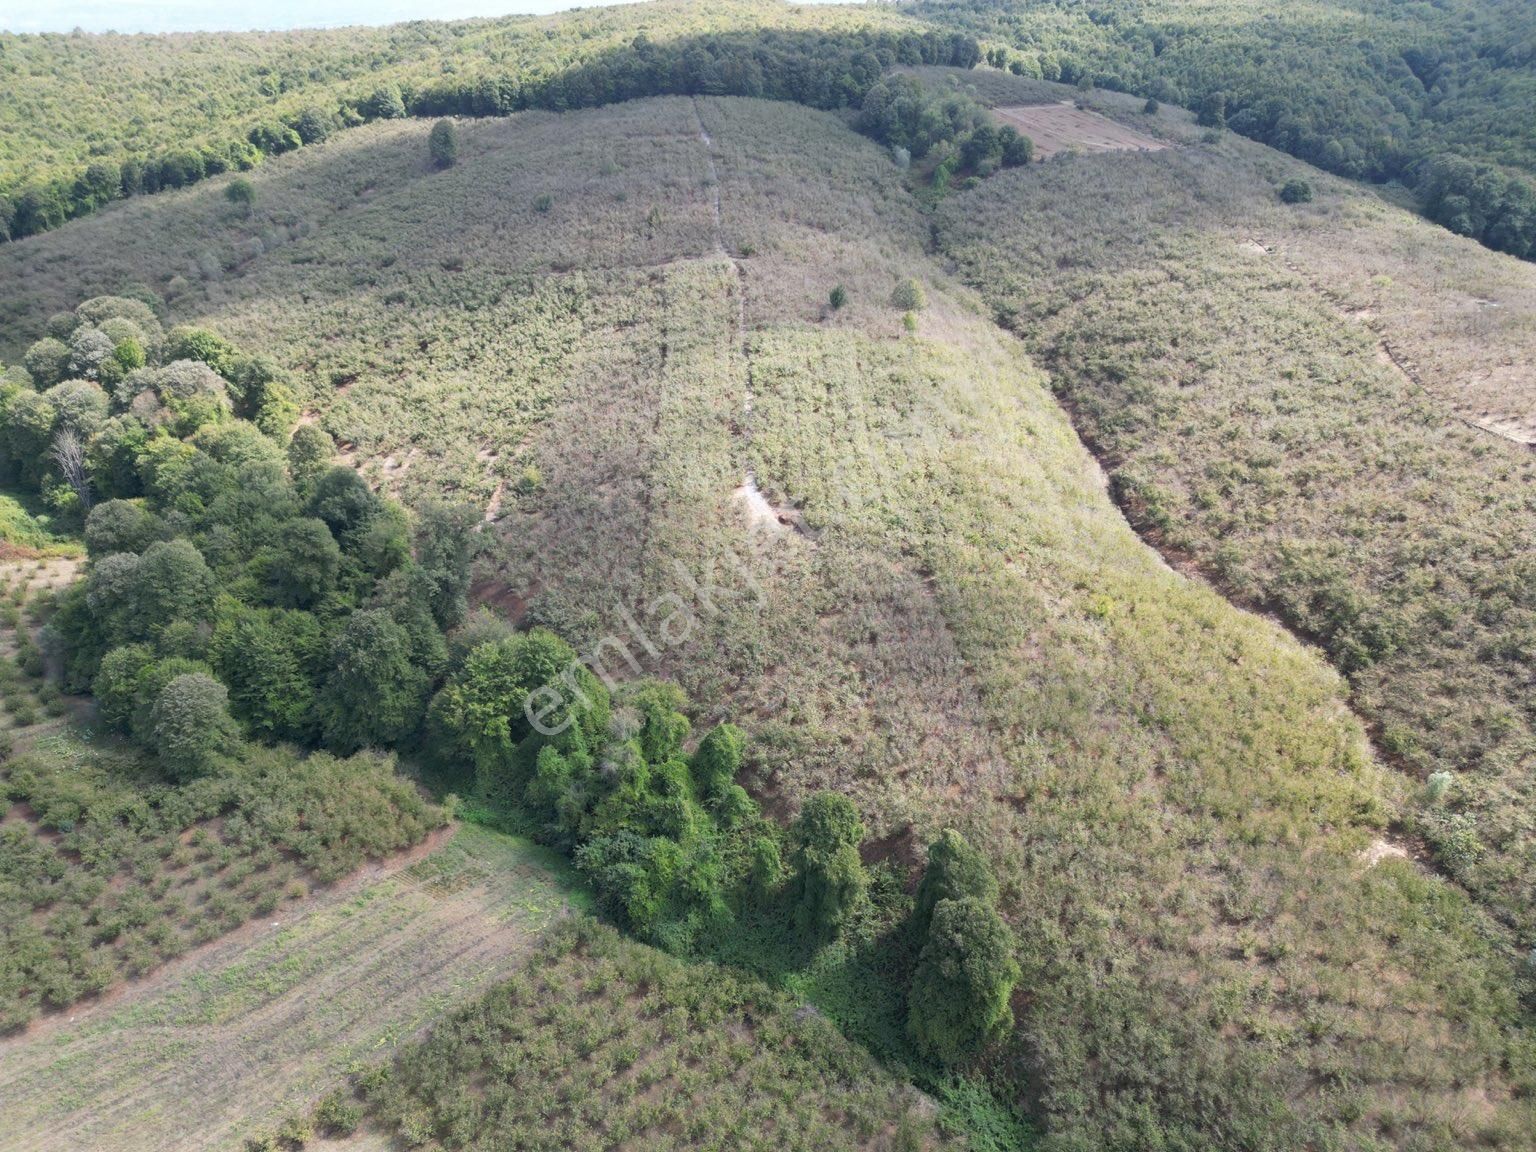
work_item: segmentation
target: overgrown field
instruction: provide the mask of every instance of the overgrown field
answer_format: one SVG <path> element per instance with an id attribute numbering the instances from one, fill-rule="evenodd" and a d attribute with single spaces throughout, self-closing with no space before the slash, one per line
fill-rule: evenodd
<path id="1" fill-rule="evenodd" d="M 583 919 L 556 928 L 517 975 L 445 1020 L 426 1041 L 403 1050 L 385 1074 L 361 1077 L 368 1119 L 412 1147 L 428 1141 L 443 1149 L 912 1149 L 957 1146 L 937 1135 L 933 1106 L 841 1036 L 827 1019 L 757 982 L 707 965 L 691 965 L 628 940 L 593 921 Z"/>
<path id="2" fill-rule="evenodd" d="M 376 124 L 266 166 L 253 177 L 259 206 L 251 221 L 230 212 L 217 183 L 125 205 L 0 252 L 17 333 L 86 295 L 138 281 L 172 293 L 171 319 L 197 319 L 296 372 L 312 420 L 344 437 L 363 474 L 406 493 L 454 487 L 485 499 L 493 548 L 478 574 L 481 598 L 556 630 L 623 679 L 641 670 L 675 677 L 699 703 L 694 729 L 731 717 L 755 737 L 743 781 L 781 816 L 819 787 L 854 797 L 877 839 L 870 850 L 905 870 L 944 824 L 959 826 L 990 858 L 1024 966 L 1013 1035 L 974 1069 L 1040 1120 L 1051 1148 L 1519 1145 L 1529 1140 L 1533 1061 L 1508 940 L 1459 890 L 1406 858 L 1378 857 L 1412 784 L 1374 759 L 1339 676 L 1310 648 L 1165 567 L 1124 522 L 1041 373 L 992 319 L 997 306 L 953 279 L 926 253 L 931 231 L 888 154 L 829 115 L 760 101 L 698 98 L 464 125 L 458 166 L 432 173 L 422 124 Z M 986 252 L 1060 240 L 1005 215 L 1024 188 L 1054 189 L 1037 214 L 1088 212 L 1072 160 L 993 178 L 943 209 L 946 240 L 961 204 L 998 202 L 1001 225 L 977 239 Z M 1076 274 L 1015 252 L 999 282 L 1015 292 L 1025 266 L 1041 291 Z M 1138 172 L 1207 156 L 1188 149 L 1094 159 Z M 864 989 L 812 990 L 842 1024 Z M 1091 249 L 1106 227 L 1083 219 L 1079 241 Z M 466 1141 L 495 1130 L 471 1118 Z"/>
<path id="3" fill-rule="evenodd" d="M 119 997 L 44 1021 L 24 1036 L 0 1041 L 0 1090 L 8 1108 L 0 1148 L 20 1150 L 228 1150 L 291 1114 L 304 1116 L 315 1099 L 344 1085 L 350 1073 L 373 1066 L 461 1003 L 520 969 L 537 939 L 585 896 L 552 866 L 552 855 L 523 841 L 466 825 L 445 845 L 414 861 L 396 858 L 345 883 L 264 915 L 262 920 L 169 965 L 146 984 L 129 985 Z"/>
<path id="4" fill-rule="evenodd" d="M 1522 0 L 1449 0 L 1423 5 L 1360 0 L 1293 0 L 1277 7 L 1244 0 L 961 0 L 926 0 L 913 8 L 914 15 L 982 37 L 990 61 L 1025 77 L 1124 91 L 1199 110 L 1203 124 L 1225 127 L 1342 176 L 1409 185 L 1427 216 L 1457 233 L 1528 259 L 1536 249 L 1536 131 L 1528 113 L 1536 94 L 1536 13 Z"/>
<path id="5" fill-rule="evenodd" d="M 415 844 L 443 822 L 443 813 L 395 773 L 393 759 L 367 753 L 345 760 L 320 753 L 302 760 L 284 749 L 247 748 L 234 774 L 174 786 L 139 755 L 102 733 L 88 702 L 63 696 L 46 678 L 35 629 L 52 598 L 72 577 L 71 561 L 12 562 L 3 565 L 8 597 L 0 626 L 0 688 L 5 703 L 7 758 L 0 771 L 5 810 L 0 820 L 0 1032 L 21 1028 L 44 1009 L 60 1009 L 133 978 L 256 917 L 268 917 L 318 884 L 333 882 L 369 860 Z"/>

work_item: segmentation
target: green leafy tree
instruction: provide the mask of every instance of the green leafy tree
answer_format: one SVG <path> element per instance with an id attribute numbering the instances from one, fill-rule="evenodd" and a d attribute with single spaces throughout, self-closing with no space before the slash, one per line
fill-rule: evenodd
<path id="1" fill-rule="evenodd" d="M 139 504 L 127 500 L 113 499 L 100 503 L 93 508 L 86 519 L 84 533 L 87 550 L 92 557 L 100 557 L 116 552 L 141 552 L 155 539 L 158 527 L 158 520 Z"/>
<path id="2" fill-rule="evenodd" d="M 254 212 L 257 196 L 255 185 L 248 179 L 239 176 L 226 186 L 224 193 L 226 201 L 235 207 L 247 218 Z"/>
<path id="3" fill-rule="evenodd" d="M 352 614 L 333 647 L 332 664 L 317 701 L 325 744 L 338 752 L 349 753 L 365 747 L 390 747 L 411 734 L 420 723 L 429 683 L 426 674 L 410 662 L 411 643 L 404 629 L 382 610 L 365 610 Z"/>
<path id="4" fill-rule="evenodd" d="M 734 784 L 742 763 L 746 740 L 745 734 L 734 725 L 724 723 L 715 727 L 702 739 L 691 761 L 692 776 L 699 791 L 704 797 L 722 797 L 730 786 Z"/>
<path id="5" fill-rule="evenodd" d="M 1211 92 L 1202 98 L 1197 106 L 1197 124 L 1204 127 L 1221 128 L 1226 127 L 1227 107 L 1227 96 L 1221 92 Z"/>
<path id="6" fill-rule="evenodd" d="M 844 307 L 847 301 L 847 293 L 845 288 L 841 285 L 837 285 L 831 291 L 829 295 L 829 304 L 832 310 L 837 311 Z"/>
<path id="7" fill-rule="evenodd" d="M 444 119 L 436 122 L 429 133 L 428 145 L 430 158 L 435 168 L 444 169 L 454 166 L 458 160 L 459 153 L 458 132 L 452 121 Z"/>
<path id="8" fill-rule="evenodd" d="M 275 544 L 262 555 L 259 566 L 264 574 L 273 604 L 282 607 L 308 609 L 318 604 L 334 590 L 341 564 L 341 550 L 327 525 L 316 518 L 298 518 L 287 522 L 279 529 Z"/>
<path id="9" fill-rule="evenodd" d="M 430 582 L 430 605 L 432 614 L 439 627 L 447 632 L 463 623 L 468 609 L 467 596 L 470 583 L 470 572 L 479 538 L 476 532 L 481 520 L 479 509 L 467 504 L 455 504 L 440 500 L 428 500 L 418 507 L 414 538 L 414 548 L 417 565 Z"/>
<path id="10" fill-rule="evenodd" d="M 71 352 L 69 346 L 61 340 L 50 336 L 37 341 L 28 348 L 23 358 L 23 364 L 37 386 L 42 389 L 63 380 L 69 371 Z"/>
<path id="11" fill-rule="evenodd" d="M 309 106 L 302 110 L 292 122 L 291 127 L 304 145 L 316 144 L 324 141 L 335 128 L 335 117 L 317 106 Z"/>
<path id="12" fill-rule="evenodd" d="M 372 119 L 403 119 L 407 113 L 400 88 L 392 83 L 375 89 L 365 102 L 363 109 L 366 116 Z"/>
<path id="13" fill-rule="evenodd" d="M 919 1048 L 946 1063 L 960 1063 L 974 1056 L 987 1042 L 1003 1035 L 1013 1022 L 1009 999 L 1021 975 L 1010 931 L 990 903 L 981 898 L 941 899 L 934 908 L 928 937 L 919 958 L 908 1000 L 908 1030 Z"/>
<path id="14" fill-rule="evenodd" d="M 126 732 L 129 728 L 136 706 L 140 675 L 156 661 L 153 649 L 144 643 L 114 648 L 103 657 L 91 687 L 102 720 L 115 729 Z"/>
<path id="15" fill-rule="evenodd" d="M 1005 126 L 998 132 L 1002 165 L 1011 167 L 1027 165 L 1034 159 L 1034 145 L 1032 139 L 1020 133 L 1011 126 Z"/>
<path id="16" fill-rule="evenodd" d="M 865 829 L 849 799 L 833 792 L 819 792 L 808 798 L 791 831 L 794 903 L 798 928 L 812 938 L 824 940 L 835 937 L 865 900 L 868 882 L 858 851 Z"/>
<path id="17" fill-rule="evenodd" d="M 945 829 L 929 848 L 927 865 L 915 896 L 912 924 L 915 936 L 919 941 L 926 938 L 934 909 L 940 901 L 975 898 L 992 905 L 998 897 L 998 885 L 985 859 L 953 829 Z"/>
<path id="18" fill-rule="evenodd" d="M 282 740 L 309 741 L 316 735 L 315 682 L 323 675 L 330 646 L 324 627 L 312 614 L 297 611 L 244 609 L 220 621 L 209 643 L 209 658 L 220 678 L 229 689 L 231 711 L 253 737 L 267 741 Z"/>
<path id="19" fill-rule="evenodd" d="M 236 737 L 236 727 L 229 713 L 227 691 L 219 681 L 202 671 L 178 675 L 162 689 L 152 708 L 153 742 L 162 764 L 173 777 L 184 781 L 212 771 L 220 754 L 228 749 Z"/>
<path id="20" fill-rule="evenodd" d="M 93 628 L 108 645 L 154 640 L 174 620 L 203 621 L 210 618 L 218 588 L 216 579 L 197 549 L 184 538 L 153 543 L 141 556 L 120 553 L 106 556 L 93 564 L 85 583 L 86 601 L 93 618 Z"/>
<path id="21" fill-rule="evenodd" d="M 172 329 L 166 336 L 163 358 L 167 363 L 184 360 L 198 362 L 206 365 L 222 377 L 226 377 L 233 372 L 239 357 L 233 345 L 210 330 L 193 326 L 179 326 Z"/>
<path id="22" fill-rule="evenodd" d="M 319 427 L 312 425 L 302 425 L 293 431 L 286 452 L 291 475 L 296 486 L 301 492 L 312 495 L 314 487 L 327 470 L 334 455 L 334 444 L 329 434 Z"/>

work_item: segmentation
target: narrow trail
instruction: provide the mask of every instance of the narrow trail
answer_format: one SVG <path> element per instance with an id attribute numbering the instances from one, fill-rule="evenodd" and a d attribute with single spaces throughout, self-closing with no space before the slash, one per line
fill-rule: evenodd
<path id="1" fill-rule="evenodd" d="M 734 493 L 745 502 L 752 524 L 780 525 L 784 519 L 761 491 L 751 459 L 754 399 L 752 387 L 752 368 L 747 327 L 747 279 L 745 267 L 726 247 L 724 239 L 719 174 L 713 141 L 699 112 L 698 101 L 695 97 L 691 103 L 698 129 L 699 139 L 706 149 L 707 168 L 713 220 L 714 255 L 729 262 L 735 274 L 738 287 L 735 338 L 743 363 L 743 395 L 740 426 L 744 448 L 743 481 Z"/>

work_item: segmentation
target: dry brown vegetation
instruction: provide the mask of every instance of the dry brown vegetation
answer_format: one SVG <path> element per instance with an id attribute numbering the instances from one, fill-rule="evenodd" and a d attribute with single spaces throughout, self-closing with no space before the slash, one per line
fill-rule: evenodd
<path id="1" fill-rule="evenodd" d="M 263 218 L 231 219 L 215 185 L 124 206 L 0 252 L 0 271 L 27 292 L 10 314 L 33 319 L 127 280 L 176 289 L 175 316 L 196 318 L 300 372 L 314 419 L 346 440 L 364 472 L 407 493 L 451 486 L 500 502 L 482 592 L 504 589 L 582 648 L 612 631 L 647 669 L 680 679 L 710 717 L 734 716 L 758 737 L 748 782 L 778 811 L 829 785 L 854 796 L 878 835 L 962 825 L 997 867 L 1025 970 L 1016 1031 L 990 1071 L 1064 1149 L 1120 1145 L 1256 1147 L 1518 1144 L 1530 1136 L 1531 1061 L 1503 939 L 1459 890 L 1401 857 L 1366 868 L 1358 856 L 1398 818 L 1408 781 L 1374 762 L 1341 680 L 1312 649 L 1165 567 L 1116 511 L 1042 373 L 992 321 L 992 307 L 928 256 L 929 227 L 886 154 L 827 114 L 745 100 L 665 99 L 594 112 L 463 125 L 459 166 L 429 173 L 423 124 L 372 125 L 258 172 Z M 1069 285 L 1106 250 L 1165 251 L 1186 233 L 1146 236 L 1183 186 L 1125 203 L 1118 234 L 1081 183 L 1097 164 L 1197 172 L 1211 152 L 1184 149 L 1049 162 L 953 199 L 944 215 L 987 207 L 976 242 L 1004 265 L 966 264 L 1007 292 Z M 648 654 L 622 613 L 653 629 L 658 602 L 714 575 L 714 594 L 684 642 Z M 736 492 L 749 470 L 768 499 L 805 530 L 755 534 Z M 929 301 L 907 331 L 891 290 L 908 276 L 920 279 Z M 1058 269 L 1005 245 L 1016 244 L 1075 243 Z M 1255 261 L 1232 241 L 1214 282 Z M 1189 285 L 1167 285 L 1169 315 L 1189 308 Z M 840 283 L 849 301 L 831 313 L 827 292 Z"/>
<path id="2" fill-rule="evenodd" d="M 1094 112 L 1068 103 L 999 107 L 994 110 L 998 118 L 1014 126 L 1034 141 L 1036 156 L 1043 161 L 1061 152 L 1158 151 L 1167 145 Z"/>

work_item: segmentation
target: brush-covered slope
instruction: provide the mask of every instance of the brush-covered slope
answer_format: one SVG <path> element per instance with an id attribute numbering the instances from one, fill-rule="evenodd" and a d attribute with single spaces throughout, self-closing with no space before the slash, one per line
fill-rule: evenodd
<path id="1" fill-rule="evenodd" d="M 940 243 L 1038 357 L 1108 463 L 1119 498 L 1138 525 L 1197 562 L 1240 598 L 1272 608 L 1327 649 L 1391 758 L 1425 789 L 1411 804 L 1412 825 L 1433 844 L 1443 864 L 1509 921 L 1529 933 L 1536 883 L 1530 811 L 1535 783 L 1531 666 L 1536 643 L 1532 442 L 1536 442 L 1536 268 L 1457 239 L 1345 182 L 1319 181 L 1315 203 L 1288 207 L 1275 191 L 1308 170 L 1230 135 L 1219 142 L 1136 156 L 1078 157 L 1003 177 L 946 203 L 940 215 Z"/>
<path id="2" fill-rule="evenodd" d="M 1043 377 L 982 301 L 928 256 L 929 227 L 886 154 L 825 113 L 741 99 L 675 99 L 466 125 L 459 166 L 430 171 L 423 124 L 375 124 L 261 169 L 254 218 L 233 214 L 216 183 L 117 208 L 0 252 L 20 331 L 79 297 L 136 281 L 173 294 L 172 311 L 281 360 L 305 381 L 310 418 L 337 434 L 367 477 L 409 495 L 448 487 L 482 497 L 495 544 L 478 590 L 490 604 L 558 629 L 611 672 L 655 671 L 679 678 L 708 712 L 752 727 L 761 751 L 744 782 L 783 810 L 819 786 L 849 793 L 898 861 L 947 823 L 965 828 L 995 864 L 1024 969 L 1013 1033 L 982 1069 L 1040 1117 L 1055 1148 L 1515 1145 L 1529 1137 L 1530 1056 L 1507 961 L 1477 910 L 1456 890 L 1406 859 L 1366 852 L 1398 814 L 1403 779 L 1375 764 L 1340 679 L 1315 652 L 1166 567 L 1125 523 Z M 891 293 L 910 277 L 927 300 L 906 322 Z"/>

